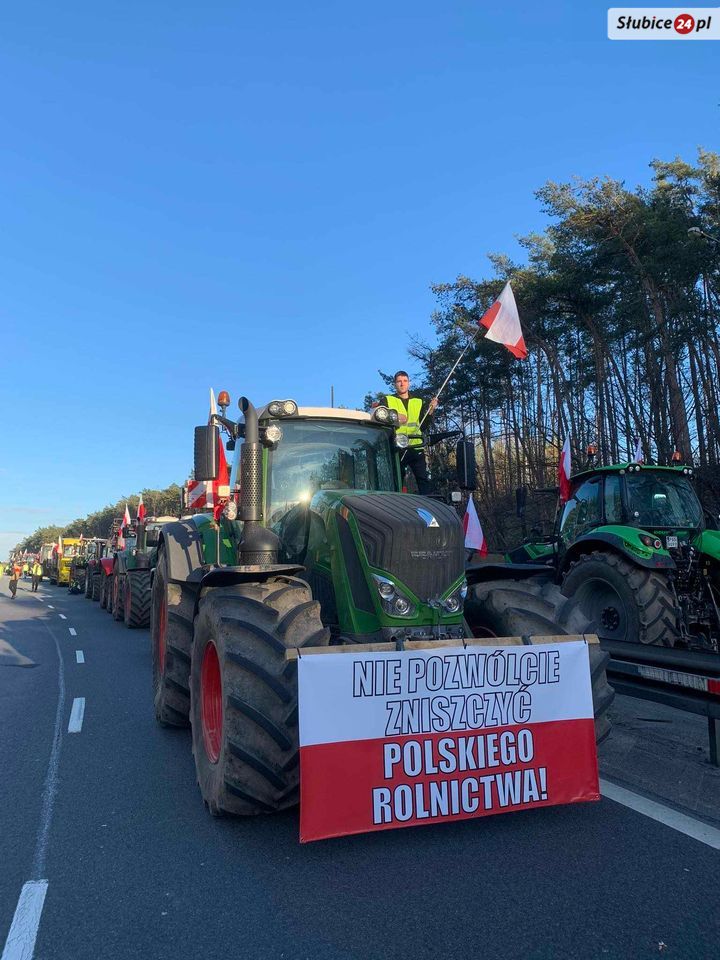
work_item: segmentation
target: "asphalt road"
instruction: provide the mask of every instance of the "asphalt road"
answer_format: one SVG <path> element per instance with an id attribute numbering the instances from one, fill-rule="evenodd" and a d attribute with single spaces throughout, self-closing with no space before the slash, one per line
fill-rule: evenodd
<path id="1" fill-rule="evenodd" d="M 21 893 L 30 880 L 48 880 L 34 951 L 23 955 L 8 940 L 2 960 L 136 958 L 289 958 L 504 958 L 717 958 L 720 933 L 717 899 L 720 852 L 611 800 L 299 845 L 297 813 L 249 820 L 214 820 L 205 812 L 196 783 L 188 733 L 158 728 L 152 714 L 149 632 L 128 630 L 90 601 L 44 583 L 36 597 L 25 582 L 11 602 L 5 577 L 0 582 L 0 946 L 5 944 Z M 67 732 L 75 698 L 86 699 L 81 730 Z M 37 665 L 14 667 L 8 644 Z"/>

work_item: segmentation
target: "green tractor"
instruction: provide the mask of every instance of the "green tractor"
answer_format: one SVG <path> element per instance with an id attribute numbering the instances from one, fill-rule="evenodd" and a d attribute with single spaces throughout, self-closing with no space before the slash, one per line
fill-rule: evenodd
<path id="1" fill-rule="evenodd" d="M 100 553 L 104 540 L 94 538 L 88 539 L 81 537 L 80 545 L 71 562 L 68 586 L 68 592 L 75 594 L 83 593 L 87 599 L 92 596 L 92 565 Z"/>
<path id="2" fill-rule="evenodd" d="M 570 498 L 559 507 L 554 535 L 528 541 L 506 555 L 510 562 L 551 569 L 565 596 L 574 600 L 590 621 L 590 629 L 602 639 L 691 648 L 713 652 L 720 652 L 720 534 L 712 517 L 705 515 L 692 483 L 693 469 L 688 466 L 647 466 L 629 463 L 603 467 L 594 465 L 571 478 Z"/>
<path id="3" fill-rule="evenodd" d="M 440 500 L 403 493 L 399 453 L 408 438 L 396 432 L 397 414 L 382 406 L 369 413 L 354 410 L 300 407 L 293 401 L 273 401 L 258 409 L 244 396 L 239 402 L 244 422 L 214 414 L 211 425 L 195 429 L 195 480 L 216 480 L 221 426 L 230 436 L 227 448 L 235 451 L 229 490 L 240 489 L 239 505 L 232 495 L 212 513 L 197 514 L 161 528 L 152 594 L 151 625 L 155 713 L 161 725 L 191 726 L 197 776 L 204 801 L 212 813 L 255 814 L 284 809 L 298 802 L 299 770 L 296 662 L 286 660 L 286 651 L 294 648 L 394 642 L 400 649 L 405 640 L 461 641 L 473 628 L 497 636 L 579 632 L 577 611 L 546 577 L 513 585 L 512 603 L 498 605 L 485 616 L 483 604 L 468 604 L 463 527 L 454 509 Z M 607 733 L 606 711 L 613 694 L 605 677 L 606 654 L 590 644 L 597 736 Z M 567 630 L 557 625 L 556 601 L 563 607 Z"/>
<path id="4" fill-rule="evenodd" d="M 147 628 L 150 624 L 150 613 L 152 580 L 157 560 L 157 549 L 162 526 L 175 521 L 176 517 L 165 516 L 161 517 L 148 517 L 137 521 L 127 534 L 124 548 L 114 553 L 110 598 L 107 608 L 115 621 L 124 621 L 127 628 Z"/>

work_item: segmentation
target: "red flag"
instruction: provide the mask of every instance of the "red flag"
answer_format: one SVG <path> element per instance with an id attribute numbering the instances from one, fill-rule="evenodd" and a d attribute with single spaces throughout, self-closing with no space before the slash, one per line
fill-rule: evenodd
<path id="1" fill-rule="evenodd" d="M 137 520 L 141 521 L 145 518 L 146 514 L 146 509 L 143 502 L 143 498 L 141 493 L 137 509 Z"/>
<path id="2" fill-rule="evenodd" d="M 470 496 L 468 502 L 465 514 L 463 520 L 463 526 L 465 537 L 465 548 L 479 552 L 481 556 L 486 556 L 488 552 L 487 545 L 479 518 L 477 514 L 472 496 Z"/>
<path id="3" fill-rule="evenodd" d="M 517 358 L 522 359 L 527 357 L 528 353 L 524 340 L 518 312 L 511 286 L 508 281 L 497 300 L 486 312 L 478 323 L 487 328 L 486 339 L 502 344 Z"/>
<path id="4" fill-rule="evenodd" d="M 571 461 L 570 436 L 568 435 L 565 440 L 560 456 L 558 471 L 558 481 L 561 503 L 565 503 L 570 498 L 570 479 L 572 466 Z"/>

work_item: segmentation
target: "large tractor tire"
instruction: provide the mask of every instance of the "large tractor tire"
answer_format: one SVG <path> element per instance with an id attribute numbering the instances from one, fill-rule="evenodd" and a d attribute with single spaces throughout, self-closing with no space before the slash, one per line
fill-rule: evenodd
<path id="1" fill-rule="evenodd" d="M 89 568 L 86 568 L 84 591 L 84 597 L 90 599 L 92 596 L 93 591 L 93 587 L 92 576 Z"/>
<path id="2" fill-rule="evenodd" d="M 101 598 L 102 586 L 102 581 L 101 574 L 95 571 L 92 575 L 92 582 L 91 599 L 98 602 Z"/>
<path id="3" fill-rule="evenodd" d="M 141 628 L 149 626 L 150 620 L 151 592 L 150 570 L 131 570 L 126 572 L 124 588 L 124 620 L 127 628 Z"/>
<path id="4" fill-rule="evenodd" d="M 123 599 L 123 583 L 121 578 L 116 571 L 112 576 L 111 595 L 111 612 L 114 621 L 122 621 L 124 616 Z"/>
<path id="5" fill-rule="evenodd" d="M 198 782 L 206 805 L 213 815 L 232 814 L 245 816 L 279 811 L 297 804 L 299 797 L 299 773 L 297 663 L 285 661 L 286 649 L 328 645 L 330 637 L 320 618 L 320 608 L 306 583 L 296 578 L 280 577 L 265 583 L 218 588 L 202 599 L 196 623 L 191 672 L 191 719 L 193 746 Z"/>
<path id="6" fill-rule="evenodd" d="M 501 580 L 480 584 L 472 588 L 466 607 L 466 619 L 473 634 L 481 636 L 517 636 L 526 637 L 594 633 L 590 623 L 576 602 L 563 596 L 557 586 L 549 580 L 530 579 L 521 581 Z M 614 689 L 608 684 L 606 670 L 610 657 L 596 642 L 588 645 L 589 653 L 596 741 L 599 745 L 608 735 L 611 726 L 607 711 L 614 698 Z"/>
<path id="7" fill-rule="evenodd" d="M 162 726 L 185 726 L 189 725 L 190 701 L 190 665 L 193 636 L 193 604 L 189 595 L 185 596 L 180 585 L 169 582 L 165 552 L 161 550 L 159 556 L 151 591 L 151 642 L 152 648 L 154 705 L 156 718 Z"/>
<path id="8" fill-rule="evenodd" d="M 597 633 L 602 639 L 635 642 L 652 645 L 673 646 L 679 636 L 676 604 L 667 575 L 640 567 L 616 554 L 594 551 L 580 557 L 571 566 L 562 583 L 562 594 L 573 599 L 590 622 L 590 632 Z"/>
<path id="9" fill-rule="evenodd" d="M 111 594 L 112 578 L 102 573 L 100 576 L 101 587 L 100 585 L 100 605 L 101 609 L 110 610 Z"/>

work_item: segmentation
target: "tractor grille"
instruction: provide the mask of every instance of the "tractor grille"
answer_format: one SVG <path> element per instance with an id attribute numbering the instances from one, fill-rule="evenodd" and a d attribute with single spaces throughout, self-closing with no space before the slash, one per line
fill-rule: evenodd
<path id="1" fill-rule="evenodd" d="M 461 575 L 464 567 L 464 540 L 462 527 L 455 511 L 445 504 L 420 496 L 387 493 L 383 494 L 350 495 L 343 498 L 343 502 L 355 517 L 369 564 L 405 583 L 421 601 L 437 599 Z M 438 525 L 428 526 L 428 519 L 421 517 L 420 510 Z"/>

